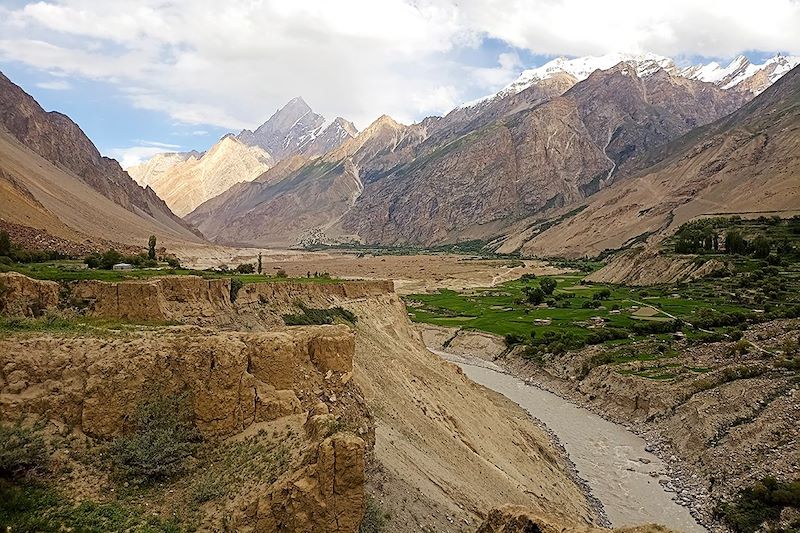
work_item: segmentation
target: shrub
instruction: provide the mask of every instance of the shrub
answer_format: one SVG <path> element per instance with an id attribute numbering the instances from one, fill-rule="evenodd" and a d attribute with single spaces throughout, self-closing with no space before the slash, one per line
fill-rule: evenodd
<path id="1" fill-rule="evenodd" d="M 524 341 L 523 337 L 519 335 L 510 333 L 505 335 L 504 340 L 507 347 L 510 347 L 516 345 L 522 344 Z M 532 335 L 536 333 L 532 332 Z"/>
<path id="2" fill-rule="evenodd" d="M 359 533 L 380 533 L 386 530 L 387 524 L 390 518 L 389 514 L 384 512 L 376 500 L 371 496 L 367 496 L 364 514 L 362 521 L 359 528 Z"/>
<path id="3" fill-rule="evenodd" d="M 182 267 L 178 258 L 173 256 L 170 256 L 165 258 L 165 260 L 169 266 L 173 269 L 179 269 Z"/>
<path id="4" fill-rule="evenodd" d="M 186 394 L 166 395 L 157 388 L 146 392 L 143 400 L 138 403 L 130 419 L 131 431 L 115 439 L 110 446 L 110 454 L 114 465 L 123 475 L 136 481 L 152 482 L 175 476 L 183 471 L 185 461 L 197 448 L 200 438 L 194 426 L 191 408 Z"/>
<path id="5" fill-rule="evenodd" d="M 800 508 L 800 480 L 782 483 L 768 477 L 763 480 L 741 490 L 737 498 L 733 501 L 721 504 L 716 511 L 717 516 L 721 517 L 732 530 L 738 533 L 753 533 L 762 529 L 771 530 L 771 528 L 762 528 L 765 522 L 777 521 L 780 517 L 782 509 L 786 507 Z M 793 530 L 798 525 L 794 524 Z"/>
<path id="6" fill-rule="evenodd" d="M 533 280 L 536 279 L 536 275 L 533 273 L 527 273 L 522 275 L 519 279 L 521 281 L 528 282 Z"/>
<path id="7" fill-rule="evenodd" d="M 255 266 L 251 263 L 242 263 L 236 267 L 236 271 L 239 273 L 244 274 L 251 274 L 255 272 Z"/>
<path id="8" fill-rule="evenodd" d="M 678 332 L 682 327 L 684 323 L 680 320 L 673 320 L 665 322 L 647 321 L 634 323 L 631 327 L 634 333 L 641 335 L 671 333 Z"/>
<path id="9" fill-rule="evenodd" d="M 148 247 L 147 258 L 155 262 L 156 256 L 156 246 L 157 240 L 155 235 L 150 235 L 148 242 Z"/>
<path id="10" fill-rule="evenodd" d="M 610 298 L 611 294 L 611 290 L 607 288 L 603 288 L 593 294 L 592 297 L 593 300 L 606 300 Z"/>
<path id="11" fill-rule="evenodd" d="M 11 256 L 11 244 L 10 237 L 8 232 L 3 229 L 0 233 L 0 256 Z"/>
<path id="12" fill-rule="evenodd" d="M 538 287 L 526 287 L 522 290 L 526 297 L 527 302 L 534 305 L 539 305 L 544 301 L 545 295 L 544 291 Z"/>
<path id="13" fill-rule="evenodd" d="M 32 472 L 45 466 L 48 458 L 47 446 L 41 434 L 41 426 L 23 427 L 19 422 L 12 425 L 8 424 L 0 424 L 0 475 L 7 477 L 17 477 Z"/>
<path id="14" fill-rule="evenodd" d="M 283 315 L 285 325 L 318 325 L 333 324 L 337 318 L 354 324 L 357 320 L 356 315 L 350 311 L 338 306 L 326 309 L 320 309 L 307 307 L 303 304 L 298 304 L 302 313 Z"/>
<path id="15" fill-rule="evenodd" d="M 287 278 L 288 276 L 285 270 L 284 269 L 280 269 L 276 272 L 276 276 L 279 278 Z"/>
<path id="16" fill-rule="evenodd" d="M 617 328 L 601 328 L 592 331 L 587 339 L 587 344 L 600 344 L 607 341 L 624 339 L 628 338 L 629 333 L 626 330 Z"/>
<path id="17" fill-rule="evenodd" d="M 243 282 L 238 278 L 231 278 L 230 296 L 231 302 L 235 302 L 238 296 L 239 291 L 243 285 Z"/>
<path id="18" fill-rule="evenodd" d="M 595 309 L 600 307 L 601 305 L 600 301 L 599 301 L 595 299 L 591 300 L 584 301 L 581 307 L 585 309 Z"/>

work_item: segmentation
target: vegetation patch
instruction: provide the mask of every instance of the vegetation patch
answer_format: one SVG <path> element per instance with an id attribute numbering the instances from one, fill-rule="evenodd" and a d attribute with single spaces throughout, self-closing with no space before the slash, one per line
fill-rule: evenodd
<path id="1" fill-rule="evenodd" d="M 200 436 L 193 424 L 191 407 L 187 395 L 167 395 L 157 388 L 146 392 L 144 399 L 138 403 L 130 419 L 130 430 L 113 441 L 109 450 L 113 465 L 120 475 L 137 483 L 154 482 L 170 478 L 184 471 L 186 459 L 197 449 L 200 440 Z"/>
<path id="2" fill-rule="evenodd" d="M 738 497 L 733 501 L 724 503 L 717 508 L 717 516 L 723 520 L 730 529 L 738 533 L 754 533 L 758 531 L 787 532 L 800 530 L 800 520 L 795 519 L 788 527 L 782 528 L 776 524 L 784 508 L 800 509 L 800 479 L 788 482 L 780 482 L 772 478 L 766 478 L 761 481 L 749 487 L 742 489 Z"/>
<path id="3" fill-rule="evenodd" d="M 320 325 L 333 324 L 337 322 L 345 322 L 353 324 L 357 322 L 357 316 L 350 311 L 339 306 L 325 309 L 308 307 L 301 303 L 297 303 L 302 312 L 295 314 L 284 314 L 283 318 L 285 325 Z"/>

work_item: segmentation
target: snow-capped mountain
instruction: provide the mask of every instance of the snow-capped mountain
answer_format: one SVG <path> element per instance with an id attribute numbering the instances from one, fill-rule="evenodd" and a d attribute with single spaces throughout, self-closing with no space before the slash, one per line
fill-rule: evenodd
<path id="1" fill-rule="evenodd" d="M 600 56 L 587 56 L 571 59 L 560 57 L 550 61 L 539 67 L 524 70 L 517 79 L 498 92 L 464 104 L 462 107 L 471 107 L 483 102 L 516 94 L 526 89 L 537 82 L 562 74 L 570 75 L 577 82 L 585 79 L 596 70 L 606 70 L 624 61 L 635 65 L 638 76 L 646 76 L 660 69 L 664 69 L 671 73 L 678 69 L 670 58 L 650 53 L 639 54 L 617 53 L 611 53 Z"/>
<path id="2" fill-rule="evenodd" d="M 563 57 L 556 58 L 539 67 L 524 70 L 517 79 L 496 93 L 463 104 L 461 108 L 467 108 L 516 94 L 543 80 L 559 75 L 569 75 L 577 82 L 584 80 L 595 70 L 606 70 L 624 61 L 634 65 L 639 76 L 646 77 L 661 69 L 671 74 L 715 84 L 721 88 L 747 91 L 755 95 L 760 93 L 782 76 L 800 63 L 800 57 L 777 55 L 760 64 L 753 64 L 743 55 L 738 56 L 725 67 L 716 62 L 689 66 L 680 68 L 673 59 L 650 53 L 635 54 L 625 53 L 611 53 L 600 56 L 587 56 L 570 59 Z"/>
<path id="3" fill-rule="evenodd" d="M 785 56 L 778 54 L 761 64 L 753 64 L 743 55 L 738 56 L 727 65 L 723 66 L 716 62 L 688 67 L 681 70 L 680 75 L 688 78 L 695 79 L 712 83 L 724 89 L 734 89 L 747 90 L 755 95 L 761 92 L 800 63 L 800 56 Z"/>

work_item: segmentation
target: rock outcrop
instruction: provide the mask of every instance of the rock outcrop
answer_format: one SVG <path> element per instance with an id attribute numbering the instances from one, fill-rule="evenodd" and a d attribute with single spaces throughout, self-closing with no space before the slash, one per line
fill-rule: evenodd
<path id="1" fill-rule="evenodd" d="M 35 280 L 21 274 L 12 272 L 0 274 L 0 312 L 11 315 L 35 316 L 48 309 L 56 307 L 59 302 L 59 286 L 56 282 Z"/>
<path id="2" fill-rule="evenodd" d="M 582 527 L 564 527 L 560 524 L 553 523 L 547 519 L 536 514 L 526 507 L 517 505 L 503 505 L 490 511 L 485 521 L 481 524 L 475 533 L 600 533 L 613 531 L 617 532 L 640 533 L 669 533 L 669 529 L 656 525 L 650 525 L 610 529 Z"/>
<path id="3" fill-rule="evenodd" d="M 136 402 L 141 399 L 145 387 L 156 385 L 165 392 L 189 392 L 196 426 L 207 437 L 223 438 L 243 431 L 251 425 L 311 410 L 319 399 L 310 392 L 319 388 L 322 398 L 342 394 L 341 375 L 352 371 L 355 335 L 347 326 L 308 326 L 260 333 L 220 332 L 198 329 L 168 328 L 157 333 L 146 332 L 136 336 L 103 338 L 81 336 L 65 338 L 44 335 L 30 338 L 3 338 L 0 342 L 0 394 L 5 419 L 23 413 L 36 413 L 70 427 L 79 427 L 85 434 L 99 438 L 109 438 L 120 433 Z"/>

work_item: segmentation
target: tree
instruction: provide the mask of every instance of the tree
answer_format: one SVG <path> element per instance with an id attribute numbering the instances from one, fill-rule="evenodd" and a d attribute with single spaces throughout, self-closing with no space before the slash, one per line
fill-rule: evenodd
<path id="1" fill-rule="evenodd" d="M 755 257 L 763 259 L 769 257 L 771 250 L 771 242 L 766 237 L 759 235 L 753 242 L 753 249 Z"/>
<path id="2" fill-rule="evenodd" d="M 263 253 L 259 252 L 258 257 L 257 268 L 257 272 L 259 275 L 262 274 L 262 254 Z"/>
<path id="3" fill-rule="evenodd" d="M 543 278 L 540 282 L 540 286 L 545 295 L 551 295 L 555 289 L 557 285 L 556 279 L 551 278 Z"/>
<path id="4" fill-rule="evenodd" d="M 529 288 L 531 287 L 526 287 L 523 292 L 525 293 L 528 302 L 534 305 L 539 305 L 544 301 L 545 295 L 544 291 L 540 287 Z"/>
<path id="5" fill-rule="evenodd" d="M 0 233 L 0 256 L 10 256 L 11 252 L 11 244 L 10 237 L 7 231 L 3 230 Z"/>
<path id="6" fill-rule="evenodd" d="M 736 230 L 727 231 L 725 238 L 725 251 L 729 254 L 744 254 L 746 251 L 746 242 L 740 233 Z"/>
<path id="7" fill-rule="evenodd" d="M 150 235 L 148 243 L 148 259 L 152 260 L 156 260 L 156 246 L 157 240 L 155 235 Z"/>
<path id="8" fill-rule="evenodd" d="M 253 264 L 251 263 L 244 263 L 237 266 L 236 269 L 237 272 L 243 274 L 251 274 L 253 273 L 255 269 Z"/>

